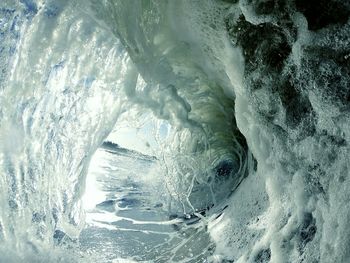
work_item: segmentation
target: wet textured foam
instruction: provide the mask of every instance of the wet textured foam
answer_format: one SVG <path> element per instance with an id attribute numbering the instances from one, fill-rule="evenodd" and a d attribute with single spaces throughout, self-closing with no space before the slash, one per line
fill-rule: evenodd
<path id="1" fill-rule="evenodd" d="M 215 245 L 208 262 L 347 262 L 350 256 L 349 225 L 349 149 L 350 47 L 349 2 L 339 0 L 323 1 L 228 1 L 200 0 L 56 1 L 25 0 L 17 2 L 5 0 L 0 3 L 0 238 L 1 262 L 51 262 L 87 261 L 79 251 L 78 236 L 85 223 L 80 198 L 84 192 L 87 171 L 91 157 L 124 113 L 134 117 L 146 112 L 173 126 L 156 157 L 162 162 L 164 180 L 171 198 L 171 212 L 189 216 L 197 214 L 207 226 Z M 57 246 L 60 232 L 71 242 Z M 211 208 L 205 218 L 198 212 Z"/>

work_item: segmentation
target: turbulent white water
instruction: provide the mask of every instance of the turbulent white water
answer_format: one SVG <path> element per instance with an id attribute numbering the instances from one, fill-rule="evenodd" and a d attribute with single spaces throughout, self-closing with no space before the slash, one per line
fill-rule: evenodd
<path id="1" fill-rule="evenodd" d="M 153 150 L 159 171 L 148 178 L 133 172 L 133 180 L 143 186 L 157 185 L 158 195 L 152 194 L 152 200 L 161 199 L 165 206 L 152 219 L 168 215 L 175 228 L 164 229 L 177 236 L 178 223 L 197 221 L 185 231 L 184 246 L 161 247 L 175 257 L 159 257 L 160 249 L 149 249 L 155 254 L 129 255 L 126 251 L 113 254 L 114 262 L 140 261 L 177 262 L 350 262 L 349 204 L 350 196 L 349 174 L 350 108 L 350 2 L 337 0 L 325 1 L 275 0 L 158 0 L 72 0 L 1 0 L 0 6 L 0 262 L 69 262 L 110 261 L 101 249 L 112 232 L 88 232 L 81 200 L 85 190 L 87 172 L 92 156 L 114 128 L 142 117 L 159 119 L 159 132 L 164 122 L 172 126 L 165 136 L 158 136 L 159 146 Z M 106 179 L 111 188 L 120 183 L 122 171 L 118 180 Z M 143 199 L 148 200 L 148 188 L 142 188 Z M 126 159 L 114 169 L 122 169 L 130 160 Z M 120 220 L 115 213 L 109 223 Z M 150 235 L 149 245 L 156 243 Z M 117 222 L 113 231 L 121 227 Z M 197 238 L 191 231 L 205 238 Z"/>

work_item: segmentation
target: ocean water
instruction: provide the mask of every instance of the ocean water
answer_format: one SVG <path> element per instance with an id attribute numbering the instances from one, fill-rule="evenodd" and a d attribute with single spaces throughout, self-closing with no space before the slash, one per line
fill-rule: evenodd
<path id="1" fill-rule="evenodd" d="M 198 262 L 203 261 L 207 258 L 214 246 L 204 224 L 203 225 L 197 217 L 187 218 L 180 213 L 170 213 L 167 206 L 169 197 L 163 180 L 157 181 L 160 171 L 156 160 L 147 156 L 139 156 L 132 152 L 121 153 L 120 150 L 109 152 L 103 149 L 99 149 L 91 162 L 88 176 L 92 174 L 90 181 L 83 199 L 86 204 L 86 226 L 79 236 L 80 250 L 107 262 L 114 262 L 120 260 L 130 260 L 146 262 L 170 262 L 175 261 Z M 96 195 L 97 191 L 102 195 Z M 193 245 L 194 241 L 198 245 Z"/>
<path id="2" fill-rule="evenodd" d="M 350 96 L 350 2 L 337 0 L 303 1 L 295 0 L 74 0 L 0 0 L 0 262 L 204 262 L 213 263 L 236 262 L 311 262 L 350 262 L 349 185 Z M 105 141 L 122 126 L 132 126 L 140 120 L 156 123 L 151 143 L 145 142 L 143 154 Z"/>

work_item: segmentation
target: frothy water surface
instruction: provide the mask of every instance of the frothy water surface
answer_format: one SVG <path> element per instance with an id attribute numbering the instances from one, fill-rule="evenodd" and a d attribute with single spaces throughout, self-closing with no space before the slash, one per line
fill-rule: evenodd
<path id="1" fill-rule="evenodd" d="M 294 0 L 275 1 L 243 0 L 105 0 L 1 0 L 0 5 L 0 262 L 94 262 L 98 261 L 203 262 L 276 262 L 347 262 L 350 257 L 349 170 L 350 114 L 350 2 L 337 0 L 304 1 Z M 157 128 L 160 134 L 162 121 L 171 128 L 151 157 L 103 144 L 113 129 L 136 121 L 141 116 L 151 116 L 159 121 Z"/>

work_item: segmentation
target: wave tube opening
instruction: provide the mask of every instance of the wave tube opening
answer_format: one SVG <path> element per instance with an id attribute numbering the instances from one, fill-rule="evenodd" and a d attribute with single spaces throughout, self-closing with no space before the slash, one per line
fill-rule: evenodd
<path id="1" fill-rule="evenodd" d="M 123 114 L 136 107 L 136 112 L 148 111 L 158 119 L 168 122 L 172 125 L 172 134 L 156 155 L 147 162 L 154 162 L 153 158 L 159 159 L 158 170 L 162 174 L 155 179 L 153 187 L 158 183 L 166 200 L 152 205 L 160 210 L 158 216 L 167 216 L 163 223 L 149 227 L 167 228 L 171 235 L 171 250 L 163 259 L 179 261 L 185 258 L 196 260 L 204 259 L 214 252 L 214 246 L 206 227 L 208 220 L 219 216 L 226 206 L 225 200 L 229 197 L 245 175 L 245 160 L 241 159 L 245 149 L 239 144 L 245 140 L 240 136 L 232 115 L 234 105 L 232 97 L 226 99 L 221 85 L 207 80 L 206 74 L 184 60 L 183 70 L 193 70 L 199 74 L 196 78 L 179 77 L 179 83 L 171 71 L 161 72 L 169 75 L 168 84 L 158 78 L 150 79 L 147 73 L 139 74 L 141 69 L 121 42 L 117 32 L 111 34 L 110 20 L 102 21 L 99 17 L 101 9 L 93 1 L 88 9 L 78 1 L 57 3 L 53 1 L 43 2 L 25 1 L 16 3 L 6 2 L 1 3 L 3 39 L 2 57 L 7 61 L 3 66 L 1 88 L 1 160 L 2 164 L 1 199 L 1 251 L 5 262 L 36 262 L 94 260 L 94 255 L 84 255 L 90 249 L 83 246 L 79 236 L 84 234 L 85 216 L 81 200 L 85 191 L 88 168 L 94 153 L 101 151 L 99 147 L 135 156 L 129 150 L 104 141 L 116 123 L 122 123 Z M 109 205 L 118 202 L 138 202 L 121 195 L 119 199 L 104 199 L 95 207 L 103 207 L 112 219 L 104 227 L 117 229 L 136 220 L 114 220 Z M 219 125 L 225 125 L 234 132 L 221 132 Z M 116 187 L 117 182 L 110 177 L 108 187 Z M 187 229 L 181 238 L 176 237 L 183 229 Z M 191 93 L 182 88 L 182 84 L 190 87 Z M 142 183 L 143 178 L 134 178 L 135 183 Z M 152 230 L 132 229 L 138 233 Z M 199 237 L 203 238 L 203 242 L 192 242 Z M 105 261 L 112 260 L 106 255 L 102 255 Z M 126 162 L 115 166 L 120 170 Z M 142 192 L 142 199 L 147 197 L 146 192 Z M 138 159 L 149 157 L 141 154 Z M 147 170 L 147 163 L 140 170 Z M 104 228 L 99 226 L 98 235 Z M 210 90 L 213 86 L 219 93 Z M 235 150 L 230 149 L 235 145 L 239 145 Z M 152 260 L 152 254 L 145 257 Z M 160 184 L 161 178 L 167 183 Z"/>
<path id="2" fill-rule="evenodd" d="M 81 233 L 79 238 L 81 249 L 91 255 L 96 256 L 101 260 L 122 260 L 171 262 L 186 259 L 195 259 L 205 258 L 209 247 L 214 245 L 210 242 L 209 235 L 202 225 L 198 224 L 198 218 L 193 215 L 191 219 L 186 217 L 182 210 L 169 209 L 173 200 L 167 188 L 167 181 L 165 171 L 161 167 L 164 163 L 152 154 L 156 150 L 160 151 L 158 142 L 154 137 L 151 129 L 156 127 L 149 121 L 137 129 L 121 127 L 111 134 L 94 155 L 91 161 L 87 179 L 86 191 L 83 200 L 86 211 L 86 226 Z M 162 122 L 158 139 L 164 139 L 170 128 L 166 123 Z M 190 244 L 196 239 L 196 247 Z M 138 144 L 137 140 L 144 142 Z M 130 116 L 128 120 L 130 126 Z"/>

